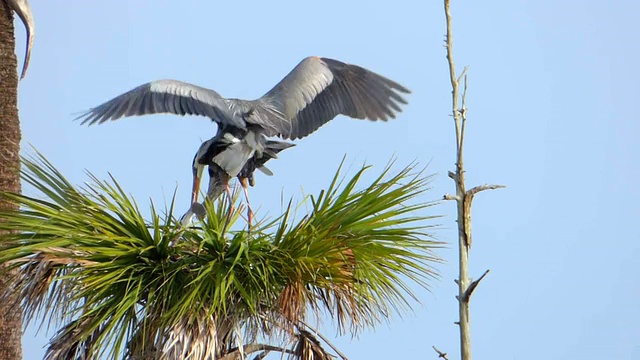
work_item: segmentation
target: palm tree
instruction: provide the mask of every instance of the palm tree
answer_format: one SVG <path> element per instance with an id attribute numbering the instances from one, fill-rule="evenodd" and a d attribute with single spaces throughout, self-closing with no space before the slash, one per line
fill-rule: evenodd
<path id="1" fill-rule="evenodd" d="M 19 157 L 21 133 L 17 107 L 17 61 L 14 52 L 15 45 L 13 19 L 14 10 L 24 23 L 26 30 L 27 44 L 21 78 L 25 76 L 29 62 L 34 32 L 34 24 L 31 9 L 27 0 L 7 0 L 1 1 L 0 20 L 0 115 L 0 191 L 9 191 L 17 193 L 21 191 L 19 172 L 20 162 Z M 0 303 L 0 359 L 22 359 L 21 337 L 22 333 L 22 314 L 13 305 L 18 300 L 17 293 L 12 292 L 13 286 L 6 277 L 1 277 L 0 282 L 0 293 L 4 292 L 8 294 L 5 302 Z M 16 205 L 0 199 L 0 210 L 11 209 L 17 209 Z"/>
<path id="2" fill-rule="evenodd" d="M 91 181 L 81 187 L 74 186 L 41 155 L 22 160 L 22 179 L 41 193 L 36 198 L 13 192 L 0 193 L 0 197 L 19 205 L 21 210 L 9 209 L 2 213 L 0 261 L 19 271 L 16 281 L 27 323 L 37 317 L 63 324 L 48 346 L 46 359 L 82 359 L 102 357 L 140 359 L 262 359 L 269 353 L 280 353 L 294 359 L 330 359 L 334 354 L 347 358 L 313 327 L 320 317 L 330 316 L 339 332 L 354 334 L 409 309 L 418 296 L 411 290 L 410 282 L 425 287 L 436 274 L 432 264 L 440 260 L 432 251 L 441 245 L 427 233 L 435 217 L 423 214 L 435 203 L 418 202 L 417 196 L 428 190 L 429 179 L 411 165 L 399 171 L 392 171 L 392 163 L 366 186 L 360 186 L 366 166 L 349 179 L 340 177 L 340 168 L 328 189 L 306 200 L 311 212 L 296 221 L 297 209 L 290 202 L 283 215 L 273 220 L 262 220 L 248 231 L 240 227 L 241 206 L 230 213 L 224 199 L 215 206 L 208 201 L 205 219 L 185 229 L 173 215 L 173 203 L 160 212 L 151 204 L 149 222 L 136 203 L 112 178 L 107 182 L 90 175 Z"/>
<path id="3" fill-rule="evenodd" d="M 19 173 L 20 161 L 19 157 L 21 134 L 17 106 L 17 88 L 18 84 L 17 69 L 17 61 L 14 51 L 15 47 L 13 13 L 6 1 L 0 1 L 0 117 L 0 190 L 19 193 L 21 189 Z M 0 304 L 0 359 L 22 359 L 21 341 L 22 329 L 22 321 L 21 312 L 14 306 L 16 293 L 11 297 Z M 0 291 L 6 290 L 11 293 L 12 285 L 7 277 L 0 277 Z M 15 209 L 17 205 L 4 201 L 0 198 L 0 210 Z M 0 235 L 4 234 L 0 229 Z"/>

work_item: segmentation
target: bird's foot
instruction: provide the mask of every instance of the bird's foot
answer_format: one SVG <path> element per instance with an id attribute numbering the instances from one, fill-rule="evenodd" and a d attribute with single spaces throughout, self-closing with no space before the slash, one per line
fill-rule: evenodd
<path id="1" fill-rule="evenodd" d="M 252 227 L 252 223 L 253 217 L 254 216 L 253 212 L 249 206 L 247 208 L 247 215 L 248 231 L 250 232 Z"/>

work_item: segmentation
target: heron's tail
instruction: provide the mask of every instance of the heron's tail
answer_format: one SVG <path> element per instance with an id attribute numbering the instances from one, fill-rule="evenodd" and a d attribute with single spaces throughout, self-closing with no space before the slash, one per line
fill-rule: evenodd
<path id="1" fill-rule="evenodd" d="M 295 144 L 281 141 L 269 140 L 266 143 L 263 153 L 261 157 L 255 159 L 255 167 L 263 173 L 268 176 L 272 176 L 273 172 L 264 165 L 268 160 L 277 158 L 277 154 L 283 150 L 295 146 Z M 253 187 L 253 177 L 251 174 L 250 181 Z"/>
<path id="2" fill-rule="evenodd" d="M 264 165 L 268 160 L 277 158 L 277 154 L 282 151 L 288 148 L 295 146 L 295 144 L 281 141 L 268 140 L 265 147 L 263 152 L 263 156 L 259 158 L 256 158 L 256 167 L 260 167 Z"/>

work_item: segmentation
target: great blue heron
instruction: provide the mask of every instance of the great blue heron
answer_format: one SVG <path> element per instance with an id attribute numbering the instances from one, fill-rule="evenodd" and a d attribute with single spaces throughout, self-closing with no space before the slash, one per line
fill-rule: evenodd
<path id="1" fill-rule="evenodd" d="M 231 128 L 229 132 L 218 133 L 215 137 L 202 143 L 195 155 L 192 164 L 193 182 L 191 202 L 192 206 L 197 203 L 201 179 L 205 167 L 208 167 L 209 178 L 209 184 L 206 197 L 214 201 L 225 191 L 229 199 L 230 213 L 232 206 L 232 198 L 229 187 L 229 180 L 234 177 L 238 178 L 243 189 L 247 204 L 248 213 L 247 218 L 249 224 L 251 224 L 253 213 L 251 209 L 247 187 L 256 185 L 253 173 L 257 169 L 268 175 L 272 175 L 271 171 L 263 165 L 269 160 L 276 158 L 279 152 L 296 144 L 266 139 L 262 134 L 255 137 L 256 133 Z"/>
<path id="2" fill-rule="evenodd" d="M 218 131 L 213 144 L 217 146 L 216 141 L 225 141 L 225 134 L 232 134 L 243 145 L 231 146 L 224 152 L 226 160 L 241 170 L 249 159 L 260 159 L 266 138 L 275 136 L 293 140 L 303 138 L 340 114 L 358 119 L 383 120 L 394 118 L 396 113 L 401 111 L 400 104 L 407 104 L 401 93 L 411 92 L 396 82 L 356 65 L 347 64 L 337 60 L 312 56 L 304 59 L 274 87 L 261 97 L 255 100 L 226 99 L 213 90 L 175 80 L 160 80 L 141 85 L 94 108 L 79 116 L 83 124 L 98 124 L 124 117 L 160 113 L 206 116 L 218 124 Z M 232 166 L 228 164 L 224 169 L 229 172 Z M 222 143 L 223 149 L 229 145 Z M 234 176 L 227 172 L 230 179 Z"/>

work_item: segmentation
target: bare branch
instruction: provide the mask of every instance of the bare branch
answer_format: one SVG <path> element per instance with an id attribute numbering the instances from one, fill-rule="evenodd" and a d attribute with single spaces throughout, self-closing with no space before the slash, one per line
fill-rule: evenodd
<path id="1" fill-rule="evenodd" d="M 341 352 L 340 352 L 338 348 L 334 345 L 323 335 L 314 328 L 312 327 L 307 323 L 301 320 L 298 321 L 298 322 L 314 332 L 314 334 L 321 338 L 326 344 L 330 347 L 344 360 L 348 360 L 348 358 Z"/>
<path id="2" fill-rule="evenodd" d="M 480 278 L 472 282 L 471 283 L 465 292 L 462 301 L 468 302 L 472 294 L 476 288 L 479 284 L 490 271 L 490 269 L 487 269 Z"/>
<path id="3" fill-rule="evenodd" d="M 463 204 L 463 211 L 462 215 L 463 219 L 464 235 L 465 247 L 470 248 L 472 243 L 471 232 L 471 207 L 473 196 L 473 194 L 465 194 Z"/>
<path id="4" fill-rule="evenodd" d="M 464 79 L 464 83 L 462 97 L 462 102 L 461 107 L 462 108 L 458 109 L 460 116 L 461 123 L 460 138 L 459 146 L 458 151 L 459 157 L 459 161 L 461 164 L 462 157 L 466 126 L 466 119 L 467 121 L 466 112 L 467 109 L 466 104 L 466 99 L 468 87 L 468 77 L 466 73 L 469 67 L 466 65 L 463 71 L 458 80 L 458 84 L 463 77 Z"/>
<path id="5" fill-rule="evenodd" d="M 259 351 L 263 351 L 263 353 L 258 355 L 258 356 L 262 355 L 271 351 L 275 351 L 288 354 L 295 354 L 292 350 L 285 348 L 280 347 L 266 344 L 248 344 L 244 345 L 242 351 L 247 354 Z M 236 359 L 241 349 L 237 347 L 234 347 L 221 357 L 220 360 L 227 360 Z"/>
<path id="6" fill-rule="evenodd" d="M 464 77 L 466 80 L 466 74 L 469 68 L 469 66 L 465 66 L 462 72 L 458 78 L 457 79 L 458 85 Z"/>
<path id="7" fill-rule="evenodd" d="M 479 192 L 487 190 L 493 190 L 502 188 L 506 188 L 506 186 L 504 185 L 495 185 L 485 184 L 483 185 L 477 186 L 467 191 L 467 196 L 473 196 Z"/>
<path id="8" fill-rule="evenodd" d="M 447 57 L 449 65 L 450 75 L 450 79 L 452 87 L 453 92 L 457 93 L 458 85 L 457 79 L 456 77 L 455 66 L 453 58 L 453 47 L 452 26 L 451 15 L 449 7 L 450 7 L 450 0 L 445 0 L 446 29 L 446 43 L 445 47 L 447 52 Z M 457 99 L 455 99 L 455 104 L 457 104 Z"/>
<path id="9" fill-rule="evenodd" d="M 474 195 L 481 191 L 494 189 L 505 188 L 505 185 L 492 185 L 484 184 L 486 185 L 477 186 L 467 191 L 466 192 L 464 198 L 464 230 L 466 238 L 466 246 L 470 247 L 472 243 L 471 238 L 471 206 Z"/>
<path id="10" fill-rule="evenodd" d="M 466 121 L 466 109 L 467 111 L 466 103 L 466 99 L 468 87 L 468 77 L 466 74 L 466 72 L 469 67 L 467 65 L 464 69 L 463 73 L 464 77 L 464 82 L 462 98 L 462 104 L 461 108 L 463 121 Z"/>
<path id="11" fill-rule="evenodd" d="M 442 358 L 446 360 L 448 360 L 447 353 L 441 351 L 434 346 L 431 347 L 439 354 L 438 358 Z"/>
<path id="12" fill-rule="evenodd" d="M 456 148 L 461 149 L 462 140 L 461 137 L 461 118 L 458 109 L 459 94 L 458 89 L 459 83 L 457 79 L 453 54 L 453 46 L 452 25 L 450 9 L 450 0 L 445 0 L 444 2 L 446 19 L 446 48 L 450 79 L 452 90 L 452 113 L 454 120 L 456 132 Z M 461 158 L 459 152 L 458 159 Z"/>

